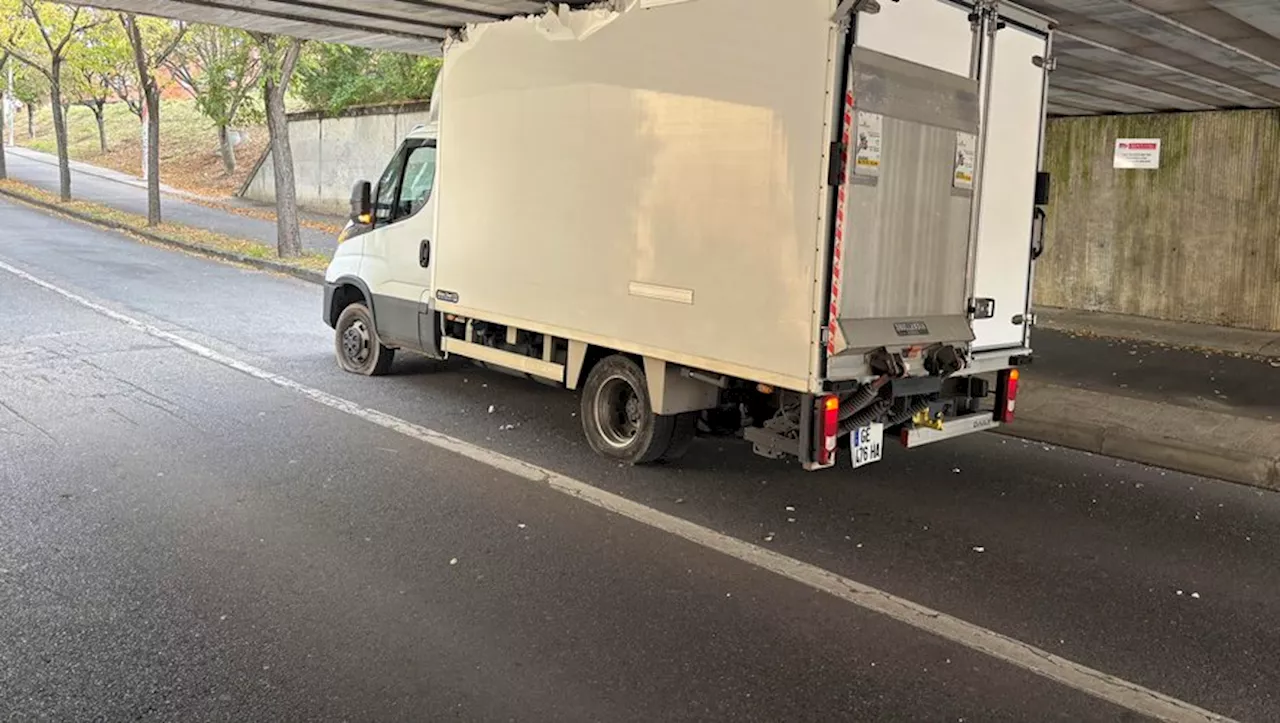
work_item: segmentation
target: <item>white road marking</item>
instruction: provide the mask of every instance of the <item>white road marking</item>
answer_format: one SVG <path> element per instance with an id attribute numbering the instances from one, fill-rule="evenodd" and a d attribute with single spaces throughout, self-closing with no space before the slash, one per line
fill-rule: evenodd
<path id="1" fill-rule="evenodd" d="M 769 550 L 597 488 L 579 480 L 452 437 L 328 393 L 243 362 L 185 338 L 115 311 L 1 261 L 0 269 L 142 333 L 166 341 L 197 356 L 296 393 L 325 406 L 533 482 L 539 483 L 579 500 L 771 572 L 1028 671 L 1084 693 L 1154 719 L 1175 722 L 1211 721 L 1233 723 L 1232 719 L 1056 655 L 1045 650 L 796 559 Z"/>

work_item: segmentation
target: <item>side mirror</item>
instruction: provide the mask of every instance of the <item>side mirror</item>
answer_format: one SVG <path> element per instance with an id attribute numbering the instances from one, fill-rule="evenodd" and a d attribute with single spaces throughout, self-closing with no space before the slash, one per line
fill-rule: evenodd
<path id="1" fill-rule="evenodd" d="M 369 181 L 358 181 L 353 185 L 350 201 L 351 220 L 357 223 L 368 225 L 372 223 L 372 188 Z"/>

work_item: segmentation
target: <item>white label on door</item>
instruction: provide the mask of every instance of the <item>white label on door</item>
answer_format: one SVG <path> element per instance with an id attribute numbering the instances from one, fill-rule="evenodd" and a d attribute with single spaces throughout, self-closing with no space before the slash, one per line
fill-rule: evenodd
<path id="1" fill-rule="evenodd" d="M 878 177 L 882 158 L 882 138 L 883 116 L 879 114 L 859 111 L 857 115 L 857 125 L 855 161 L 854 174 L 859 176 Z"/>
<path id="2" fill-rule="evenodd" d="M 956 189 L 972 189 L 974 184 L 975 163 L 977 152 L 977 139 L 973 134 L 963 133 L 957 133 L 956 151 L 953 184 Z"/>

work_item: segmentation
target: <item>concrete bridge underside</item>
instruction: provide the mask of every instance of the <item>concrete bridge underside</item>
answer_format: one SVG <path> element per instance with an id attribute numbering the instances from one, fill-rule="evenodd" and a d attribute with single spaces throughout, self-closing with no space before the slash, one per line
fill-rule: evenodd
<path id="1" fill-rule="evenodd" d="M 1020 0 L 1019 4 L 1059 21 L 1055 53 L 1059 65 L 1052 78 L 1049 113 L 1061 116 L 1280 107 L 1280 0 Z M 84 0 L 93 6 L 401 52 L 433 54 L 450 29 L 544 10 L 548 3 L 529 0 Z M 570 0 L 571 5 L 592 4 L 587 0 Z"/>

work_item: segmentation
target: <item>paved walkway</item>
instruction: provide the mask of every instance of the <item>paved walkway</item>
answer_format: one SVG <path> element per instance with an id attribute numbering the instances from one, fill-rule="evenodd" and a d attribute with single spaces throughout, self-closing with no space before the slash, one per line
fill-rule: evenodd
<path id="1" fill-rule="evenodd" d="M 1280 422 L 1280 334 L 1076 311 L 1041 310 L 1039 327 L 1032 336 L 1037 358 L 1028 376 L 1033 379 L 1064 386 L 1221 413 Z"/>
<path id="2" fill-rule="evenodd" d="M 1039 311 L 1040 325 L 1033 337 L 1037 360 L 1024 377 L 1028 381 L 1018 402 L 1018 420 L 1009 431 L 1017 435 L 1193 473 L 1280 489 L 1280 355 L 1280 335 L 1192 324 L 1156 321 L 1132 317 L 1050 309 Z"/>
<path id="3" fill-rule="evenodd" d="M 164 220 L 259 242 L 274 247 L 276 243 L 276 222 L 254 218 L 207 206 L 200 202 L 262 208 L 253 204 L 233 199 L 210 199 L 163 186 L 162 212 Z M 145 182 L 136 177 L 83 163 L 72 162 L 72 193 L 74 198 L 101 204 L 132 214 L 147 215 L 147 196 Z M 56 194 L 59 189 L 58 171 L 55 156 L 23 148 L 5 147 L 9 177 Z M 331 253 L 336 246 L 336 240 L 332 234 L 304 227 L 302 231 L 304 246 L 309 250 Z M 305 217 L 332 223 L 333 219 L 315 215 Z"/>

